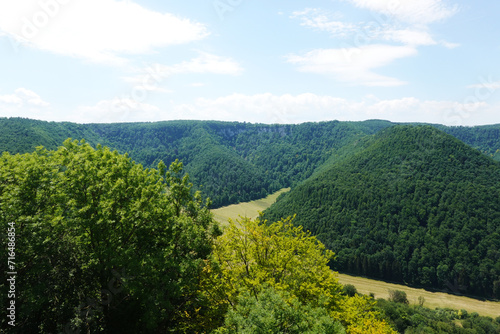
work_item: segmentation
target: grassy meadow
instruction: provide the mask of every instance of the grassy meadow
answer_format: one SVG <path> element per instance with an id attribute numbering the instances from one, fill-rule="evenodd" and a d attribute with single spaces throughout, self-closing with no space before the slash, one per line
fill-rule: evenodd
<path id="1" fill-rule="evenodd" d="M 290 188 L 284 188 L 274 193 L 269 195 L 265 198 L 243 203 L 235 204 L 220 208 L 212 210 L 215 219 L 222 225 L 227 224 L 229 218 L 234 221 L 239 218 L 239 216 L 251 218 L 253 219 L 259 216 L 259 212 L 262 212 L 274 203 L 279 195 L 290 190 Z"/>
<path id="2" fill-rule="evenodd" d="M 410 304 L 418 304 L 419 297 L 423 297 L 425 301 L 423 306 L 433 309 L 438 308 L 449 308 L 459 310 L 463 309 L 470 313 L 475 312 L 483 316 L 489 316 L 493 318 L 500 316 L 500 302 L 484 301 L 463 296 L 459 296 L 442 292 L 432 292 L 424 289 L 412 288 L 407 286 L 370 279 L 342 274 L 338 274 L 339 280 L 342 284 L 350 284 L 354 285 L 359 293 L 366 294 L 374 293 L 375 298 L 389 299 L 389 290 L 400 290 L 406 292 Z"/>

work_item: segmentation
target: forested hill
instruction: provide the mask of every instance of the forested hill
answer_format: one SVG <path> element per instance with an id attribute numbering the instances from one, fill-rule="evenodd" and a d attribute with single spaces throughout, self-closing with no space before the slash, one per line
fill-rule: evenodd
<path id="1" fill-rule="evenodd" d="M 32 153 L 37 146 L 44 146 L 48 149 L 56 149 L 66 138 L 84 139 L 95 147 L 98 143 L 128 154 L 135 161 L 147 167 L 155 167 L 161 159 L 167 165 L 177 159 L 182 161 L 194 184 L 212 199 L 214 207 L 260 198 L 279 189 L 295 185 L 311 176 L 320 167 L 325 168 L 340 155 L 352 154 L 345 146 L 395 124 L 387 121 L 375 120 L 360 122 L 340 122 L 336 121 L 293 125 L 271 125 L 229 122 L 201 121 L 176 121 L 145 123 L 80 124 L 64 122 L 48 122 L 17 118 L 0 118 L 0 150 L 12 153 Z M 439 127 L 489 155 L 494 155 L 500 147 L 500 125 L 484 127 Z"/>
<path id="2" fill-rule="evenodd" d="M 298 214 L 295 222 L 308 229 L 337 254 L 335 270 L 458 292 L 500 298 L 500 163 L 472 148 L 448 134 L 429 126 L 396 126 L 381 131 L 371 138 L 355 144 L 357 153 L 345 157 L 295 188 L 265 212 L 271 221 L 277 217 Z"/>
<path id="3" fill-rule="evenodd" d="M 123 153 L 128 153 L 131 158 L 147 167 L 156 166 L 160 159 L 168 165 L 177 158 L 183 162 L 195 186 L 201 185 L 202 192 L 212 199 L 214 207 L 260 198 L 276 190 L 293 185 L 309 177 L 317 167 L 324 163 L 334 151 L 353 140 L 375 132 L 393 124 L 385 121 L 308 123 L 297 125 L 268 125 L 231 122 L 177 121 L 145 123 L 81 124 L 46 122 L 15 118 L 0 120 L 0 149 L 12 153 L 21 153 L 32 152 L 37 146 L 42 145 L 49 149 L 55 149 L 67 138 L 84 139 L 94 146 L 99 143 Z"/>

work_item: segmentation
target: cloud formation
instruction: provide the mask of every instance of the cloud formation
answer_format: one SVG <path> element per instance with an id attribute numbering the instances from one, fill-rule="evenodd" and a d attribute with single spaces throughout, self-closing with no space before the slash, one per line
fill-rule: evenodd
<path id="1" fill-rule="evenodd" d="M 356 101 L 334 96 L 306 93 L 294 95 L 290 94 L 277 95 L 270 93 L 249 95 L 237 93 L 212 99 L 206 98 L 199 98 L 190 103 L 178 104 L 172 103 L 167 107 L 160 107 L 132 97 L 116 98 L 100 101 L 92 105 L 82 105 L 69 112 L 57 112 L 36 93 L 25 88 L 19 88 L 12 94 L 0 95 L 0 117 L 27 117 L 52 121 L 68 121 L 80 123 L 97 123 L 155 121 L 189 119 L 291 124 L 296 123 L 334 120 L 347 121 L 360 121 L 368 119 L 383 119 L 395 122 L 417 122 L 436 123 L 448 125 L 476 125 L 500 123 L 500 115 L 497 111 L 500 106 L 487 103 L 484 95 L 494 88 L 482 85 L 480 93 L 472 94 L 461 102 L 445 100 L 424 100 L 413 97 L 407 97 L 396 99 L 380 99 L 373 95 L 369 95 L 360 100 Z M 498 83 L 494 82 L 495 92 Z"/>
<path id="2" fill-rule="evenodd" d="M 157 121 L 161 119 L 161 112 L 159 108 L 153 105 L 135 100 L 130 98 L 115 98 L 113 99 L 100 101 L 94 105 L 90 106 L 80 106 L 72 113 L 70 121 L 81 123 L 103 123 L 126 122 L 134 122 Z"/>
<path id="3" fill-rule="evenodd" d="M 403 22 L 420 25 L 425 25 L 446 19 L 456 14 L 459 10 L 458 5 L 450 6 L 441 0 L 380 0 L 345 0 L 360 8 L 367 9 L 390 17 Z"/>
<path id="4" fill-rule="evenodd" d="M 39 95 L 31 90 L 22 87 L 16 89 L 13 93 L 0 95 L 0 117 L 25 117 L 43 119 L 50 119 L 52 115 L 50 108 L 50 104 L 42 99 Z"/>
<path id="5" fill-rule="evenodd" d="M 291 55 L 287 57 L 288 62 L 296 65 L 299 71 L 321 74 L 333 75 L 336 80 L 353 85 L 389 87 L 403 85 L 407 83 L 399 79 L 387 77 L 374 72 L 374 70 L 388 65 L 398 59 L 413 56 L 418 53 L 417 48 L 423 46 L 441 45 L 450 48 L 456 48 L 458 44 L 435 40 L 430 31 L 429 24 L 448 18 L 455 14 L 458 10 L 458 6 L 450 7 L 439 0 L 424 0 L 420 1 L 406 0 L 344 0 L 358 7 L 372 11 L 372 20 L 354 23 L 342 21 L 343 17 L 342 13 L 334 13 L 316 8 L 310 8 L 292 13 L 290 18 L 300 20 L 301 26 L 328 33 L 331 37 L 341 41 L 341 48 L 327 49 L 316 49 L 301 55 Z"/>
<path id="6" fill-rule="evenodd" d="M 0 33 L 10 36 L 20 43 L 38 49 L 62 55 L 83 58 L 94 62 L 121 65 L 127 62 L 127 54 L 141 54 L 153 52 L 157 48 L 186 43 L 202 39 L 208 35 L 207 28 L 202 24 L 167 13 L 161 13 L 150 10 L 130 1 L 104 0 L 49 0 L 45 1 L 28 0 L 24 1 L 0 1 Z"/>
<path id="7" fill-rule="evenodd" d="M 4 107 L 14 107 L 18 108 L 27 107 L 47 107 L 51 105 L 42 99 L 39 95 L 32 91 L 28 89 L 22 87 L 15 90 L 13 94 L 0 95 L 0 103 L 4 104 Z"/>
<path id="8" fill-rule="evenodd" d="M 240 64 L 231 58 L 219 56 L 204 52 L 198 52 L 198 56 L 190 60 L 182 62 L 178 64 L 170 65 L 155 63 L 143 68 L 136 69 L 136 74 L 132 76 L 124 77 L 124 81 L 134 84 L 144 90 L 162 92 L 173 92 L 161 87 L 162 82 L 167 78 L 173 75 L 186 74 L 192 73 L 201 74 L 234 75 L 240 75 L 244 71 Z"/>
<path id="9" fill-rule="evenodd" d="M 473 99 L 469 101 L 465 100 L 461 103 L 453 101 L 423 100 L 411 97 L 381 100 L 374 96 L 368 96 L 360 101 L 352 101 L 344 98 L 307 93 L 295 95 L 288 94 L 276 95 L 269 93 L 251 95 L 235 94 L 215 99 L 199 98 L 194 103 L 175 106 L 170 119 L 212 119 L 230 121 L 242 121 L 291 124 L 312 121 L 338 120 L 343 121 L 360 121 L 368 119 L 383 119 L 398 122 L 417 122 L 436 123 L 448 125 L 479 125 L 495 122 L 500 123 L 500 115 L 494 111 L 498 106 L 491 105 L 483 101 Z"/>
<path id="10" fill-rule="evenodd" d="M 287 57 L 287 61 L 297 66 L 299 71 L 312 73 L 333 75 L 336 79 L 346 83 L 368 86 L 382 86 L 386 87 L 403 85 L 406 83 L 398 79 L 385 76 L 376 73 L 372 70 L 385 66 L 397 59 L 411 56 L 417 54 L 417 50 L 413 47 L 407 46 L 396 46 L 380 44 L 362 46 L 357 48 L 355 47 L 340 49 L 319 49 L 311 51 L 303 55 L 291 55 Z"/>

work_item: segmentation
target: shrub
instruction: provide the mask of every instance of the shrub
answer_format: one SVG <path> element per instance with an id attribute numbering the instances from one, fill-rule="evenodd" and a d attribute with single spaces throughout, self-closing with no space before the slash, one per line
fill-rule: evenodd
<path id="1" fill-rule="evenodd" d="M 406 292 L 399 290 L 389 290 L 389 300 L 393 301 L 394 302 L 406 304 L 409 304 L 409 301 L 408 301 Z"/>
<path id="2" fill-rule="evenodd" d="M 358 293 L 358 292 L 355 286 L 351 284 L 345 284 L 343 288 L 343 293 L 350 297 L 353 297 L 354 295 Z"/>

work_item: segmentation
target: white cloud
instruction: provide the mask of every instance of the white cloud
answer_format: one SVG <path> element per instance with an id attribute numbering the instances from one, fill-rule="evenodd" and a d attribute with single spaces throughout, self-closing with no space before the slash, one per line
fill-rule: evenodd
<path id="1" fill-rule="evenodd" d="M 413 24 L 424 25 L 443 20 L 452 16 L 458 12 L 459 8 L 457 5 L 453 6 L 450 6 L 441 0 L 362 0 L 346 0 L 357 6 L 357 7 L 366 9 L 386 15 L 397 20 Z"/>
<path id="2" fill-rule="evenodd" d="M 0 103 L 4 103 L 4 106 L 17 107 L 47 107 L 51 105 L 42 99 L 39 95 L 32 91 L 28 89 L 24 88 L 17 88 L 13 94 L 0 95 Z"/>
<path id="3" fill-rule="evenodd" d="M 398 79 L 385 76 L 373 72 L 373 69 L 383 67 L 397 59 L 415 55 L 417 51 L 414 47 L 406 46 L 396 46 L 376 44 L 363 46 L 358 48 L 350 47 L 342 49 L 319 49 L 311 51 L 302 56 L 294 55 L 287 56 L 287 61 L 297 66 L 300 71 L 312 73 L 333 75 L 336 79 L 347 83 L 368 86 L 397 86 L 406 84 Z"/>
<path id="4" fill-rule="evenodd" d="M 439 0 L 423 0 L 419 1 L 409 0 L 346 0 L 359 7 L 368 9 L 382 15 L 374 15 L 370 21 L 351 23 L 341 22 L 342 14 L 331 12 L 316 8 L 308 8 L 302 11 L 296 11 L 289 17 L 293 19 L 300 19 L 302 26 L 329 33 L 332 37 L 344 40 L 341 44 L 342 49 L 321 49 L 313 50 L 301 56 L 293 55 L 287 57 L 288 61 L 298 66 L 299 71 L 322 74 L 329 74 L 339 81 L 355 85 L 392 87 L 407 84 L 403 81 L 376 73 L 374 69 L 386 66 L 398 59 L 416 55 L 418 46 L 442 45 L 448 48 L 454 48 L 460 45 L 443 41 L 438 42 L 433 38 L 428 25 L 433 22 L 447 18 L 456 13 L 458 7 L 448 7 Z"/>
<path id="5" fill-rule="evenodd" d="M 410 29 L 393 29 L 389 28 L 381 31 L 382 38 L 388 41 L 398 42 L 407 45 L 419 46 L 422 45 L 436 45 L 437 43 L 428 32 L 424 30 Z"/>
<path id="6" fill-rule="evenodd" d="M 131 83 L 142 89 L 149 91 L 167 92 L 169 93 L 173 91 L 161 87 L 162 82 L 171 75 L 191 73 L 202 74 L 237 75 L 242 73 L 243 69 L 237 62 L 230 58 L 215 55 L 203 52 L 199 52 L 198 57 L 173 65 L 165 65 L 156 63 L 141 69 L 135 69 L 139 74 L 133 76 L 125 77 L 124 81 Z"/>
<path id="7" fill-rule="evenodd" d="M 286 124 L 334 120 L 347 121 L 360 121 L 368 119 L 382 119 L 397 122 L 423 122 L 450 125 L 476 125 L 500 123 L 500 105 L 490 104 L 477 97 L 464 99 L 462 102 L 452 101 L 422 100 L 414 97 L 408 97 L 397 99 L 382 100 L 373 95 L 369 95 L 358 101 L 332 96 L 309 93 L 294 95 L 290 94 L 276 95 L 269 93 L 251 95 L 234 94 L 213 99 L 199 98 L 191 103 L 179 104 L 170 103 L 168 107 L 159 107 L 131 97 L 104 100 L 92 105 L 76 107 L 72 112 L 55 112 L 49 108 L 40 106 L 48 103 L 36 99 L 36 94 L 28 90 L 21 89 L 12 94 L 0 95 L 0 117 L 25 117 L 53 121 L 68 121 L 82 123 L 93 123 L 158 121 L 180 119 L 190 119 L 232 121 L 242 121 L 258 123 L 277 123 Z"/>
<path id="8" fill-rule="evenodd" d="M 500 89 L 500 81 L 492 81 L 490 77 L 487 81 L 484 78 L 480 80 L 483 81 L 479 84 L 475 84 L 467 86 L 467 88 L 474 89 L 478 90 L 485 89 L 491 93 L 492 94 L 499 89 Z"/>
<path id="9" fill-rule="evenodd" d="M 18 95 L 14 94 L 10 94 L 6 95 L 0 95 L 0 103 L 5 105 L 16 106 L 21 106 L 23 103 L 23 101 Z"/>
<path id="10" fill-rule="evenodd" d="M 32 106 L 41 107 L 48 107 L 50 104 L 47 102 L 43 101 L 39 95 L 32 91 L 25 88 L 17 88 L 15 92 L 17 96 L 19 96 L 23 102 L 24 101 L 27 104 Z"/>
<path id="11" fill-rule="evenodd" d="M 24 1 L 0 1 L 0 31 L 18 40 L 35 48 L 63 55 L 80 57 L 96 62 L 102 62 L 114 64 L 125 64 L 127 54 L 140 54 L 153 52 L 155 48 L 186 43 L 202 39 L 208 35 L 207 28 L 202 24 L 178 17 L 172 14 L 152 11 L 130 1 L 104 0 L 49 0 L 45 1 L 28 0 Z"/>
<path id="12" fill-rule="evenodd" d="M 157 106 L 137 101 L 131 98 L 117 98 L 109 100 L 103 100 L 92 106 L 79 106 L 71 115 L 67 115 L 65 120 L 81 123 L 100 123 L 123 122 L 134 122 L 155 121 L 160 120 L 160 110 Z"/>
<path id="13" fill-rule="evenodd" d="M 331 14 L 320 9 L 314 8 L 308 8 L 302 11 L 297 11 L 293 12 L 290 18 L 297 18 L 301 20 L 301 25 L 307 27 L 316 29 L 320 31 L 324 31 L 329 33 L 334 36 L 339 37 L 346 37 L 348 34 L 356 32 L 358 28 L 355 24 L 345 23 L 339 20 L 342 16 L 340 13 Z"/>
<path id="14" fill-rule="evenodd" d="M 243 71 L 243 68 L 235 61 L 231 59 L 203 52 L 200 52 L 199 56 L 193 59 L 171 66 L 160 66 L 160 71 L 166 74 L 195 73 L 206 74 L 240 75 Z"/>
<path id="15" fill-rule="evenodd" d="M 297 11 L 292 14 L 291 18 L 296 18 L 301 20 L 301 25 L 321 31 L 327 32 L 333 37 L 337 38 L 350 39 L 357 47 L 361 43 L 367 44 L 377 41 L 381 41 L 392 42 L 415 46 L 424 45 L 434 45 L 438 44 L 434 39 L 430 33 L 428 27 L 420 22 L 417 24 L 410 24 L 399 22 L 389 19 L 380 20 L 374 19 L 368 22 L 348 23 L 340 21 L 342 15 L 338 13 L 332 14 L 326 11 L 316 8 L 308 8 L 302 11 Z M 450 49 L 459 45 L 450 43 L 443 41 L 439 43 Z"/>
<path id="16" fill-rule="evenodd" d="M 50 108 L 50 104 L 42 99 L 38 94 L 28 89 L 22 87 L 17 89 L 11 94 L 0 95 L 0 117 L 27 117 L 37 119 L 50 119 L 52 115 Z"/>
<path id="17" fill-rule="evenodd" d="M 494 122 L 500 123 L 500 115 L 494 111 L 499 107 L 479 101 L 474 101 L 461 103 L 453 101 L 422 100 L 412 97 L 389 100 L 380 100 L 373 96 L 368 96 L 360 101 L 352 101 L 342 98 L 330 96 L 322 96 L 310 93 L 295 95 L 275 95 L 266 93 L 253 95 L 235 94 L 215 99 L 197 99 L 194 103 L 180 105 L 174 108 L 176 119 L 205 119 L 231 121 L 238 121 L 291 124 L 312 121 L 338 120 L 343 121 L 359 121 L 369 119 L 383 119 L 398 122 L 419 122 L 436 123 L 450 125 L 471 125 L 490 124 Z"/>
<path id="18" fill-rule="evenodd" d="M 326 96 L 319 96 L 314 94 L 308 93 L 297 95 L 286 94 L 279 96 L 268 93 L 252 95 L 235 94 L 215 99 L 198 98 L 193 104 L 186 104 L 180 105 L 175 108 L 175 114 L 185 119 L 217 119 L 231 121 L 242 121 L 272 123 L 298 123 L 310 120 L 319 116 L 319 119 L 332 119 L 329 116 L 331 106 L 343 105 L 346 101 L 344 99 Z"/>
<path id="19" fill-rule="evenodd" d="M 454 43 L 445 41 L 441 41 L 440 44 L 442 44 L 444 46 L 449 49 L 453 49 L 458 47 L 461 45 L 458 43 Z"/>

